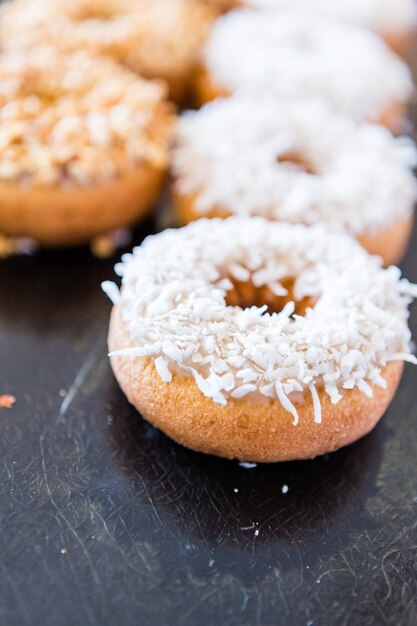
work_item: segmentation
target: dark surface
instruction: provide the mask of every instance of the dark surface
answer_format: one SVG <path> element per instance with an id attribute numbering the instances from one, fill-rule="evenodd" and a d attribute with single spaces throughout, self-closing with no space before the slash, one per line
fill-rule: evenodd
<path id="1" fill-rule="evenodd" d="M 408 365 L 397 395 L 381 424 L 370 436 L 345 450 L 314 461 L 244 469 L 237 464 L 199 455 L 180 448 L 142 421 L 129 405 L 113 380 L 106 354 L 105 335 L 111 305 L 98 288 L 101 280 L 112 276 L 113 261 L 93 260 L 87 251 L 66 251 L 0 262 L 0 393 L 12 393 L 18 398 L 13 410 L 0 410 L 1 493 L 0 508 L 1 624 L 61 625 L 188 624 L 417 624 L 417 489 L 416 462 L 417 452 L 415 370 Z M 417 282 L 417 235 L 402 268 L 408 277 Z M 413 308 L 412 325 L 417 336 L 417 307 Z M 69 390 L 65 399 L 59 395 L 60 389 Z M 281 490 L 283 483 L 290 488 L 285 496 Z"/>
<path id="2" fill-rule="evenodd" d="M 0 263 L 0 393 L 13 393 L 18 399 L 12 410 L 0 410 L 0 625 L 60 626 L 177 624 L 192 625 L 266 624 L 301 625 L 417 625 L 417 425 L 416 370 L 408 365 L 399 390 L 384 419 L 371 435 L 345 450 L 314 461 L 244 469 L 235 463 L 202 456 L 180 448 L 140 419 L 119 390 L 109 369 L 105 341 L 110 304 L 98 288 L 101 280 L 112 277 L 113 261 L 94 260 L 87 251 L 77 250 L 11 259 Z M 417 283 L 417 230 L 402 268 L 406 276 Z M 411 325 L 417 338 L 417 305 L 412 312 Z M 290 488 L 287 494 L 281 493 L 284 483 Z"/>

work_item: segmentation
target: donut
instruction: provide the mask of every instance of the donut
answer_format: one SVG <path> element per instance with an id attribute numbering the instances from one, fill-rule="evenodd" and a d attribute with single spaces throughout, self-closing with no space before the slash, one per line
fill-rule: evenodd
<path id="1" fill-rule="evenodd" d="M 383 38 L 389 47 L 398 54 L 405 56 L 408 51 L 411 40 L 416 31 L 417 21 L 417 7 L 414 0 L 371 0 L 245 0 L 245 6 L 264 9 L 278 9 L 290 7 L 297 7 L 317 11 L 328 16 L 355 24 L 371 30 Z"/>
<path id="2" fill-rule="evenodd" d="M 395 132 L 399 131 L 403 123 L 407 103 L 414 89 L 410 72 L 405 63 L 393 54 L 380 38 L 370 31 L 299 9 L 288 9 L 277 11 L 238 10 L 230 12 L 217 20 L 202 52 L 201 64 L 195 79 L 196 98 L 201 103 L 239 91 L 253 94 L 270 93 L 279 100 L 285 97 L 302 98 L 323 98 L 337 110 L 356 120 L 380 123 Z"/>
<path id="3" fill-rule="evenodd" d="M 5 49 L 30 48 L 41 43 L 50 43 L 64 51 L 71 51 L 87 48 L 89 52 L 108 55 L 145 78 L 164 78 L 168 83 L 171 97 L 177 101 L 185 97 L 191 74 L 194 68 L 196 55 L 204 40 L 215 16 L 212 10 L 192 0 L 58 0 L 16 0 L 6 4 L 0 14 L 0 43 Z"/>
<path id="4" fill-rule="evenodd" d="M 148 212 L 160 193 L 169 158 L 169 142 L 173 121 L 171 106 L 165 100 L 165 87 L 158 83 L 141 80 L 133 73 L 108 59 L 93 58 L 85 53 L 61 54 L 47 46 L 36 48 L 29 52 L 13 52 L 0 54 L 0 232 L 15 237 L 30 237 L 43 246 L 69 245 L 86 243 L 98 235 L 119 227 L 132 225 Z"/>
<path id="5" fill-rule="evenodd" d="M 115 271 L 123 278 L 121 291 L 110 281 L 102 286 L 114 302 L 109 331 L 109 346 L 112 369 L 124 393 L 144 418 L 179 443 L 195 450 L 241 461 L 268 462 L 311 458 L 347 445 L 369 432 L 384 413 L 399 383 L 404 361 L 417 362 L 411 353 L 407 306 L 417 294 L 417 287 L 400 278 L 398 267 L 382 269 L 378 257 L 369 256 L 357 242 L 345 234 L 329 232 L 322 224 L 309 227 L 251 217 L 233 217 L 226 219 L 202 219 L 177 230 L 168 230 L 148 238 L 129 255 L 125 255 Z"/>
<path id="6" fill-rule="evenodd" d="M 185 113 L 178 122 L 172 155 L 173 195 L 176 217 L 181 225 L 202 217 L 224 217 L 232 215 L 260 215 L 268 219 L 310 224 L 322 221 L 332 228 L 348 232 L 360 240 L 370 253 L 382 255 L 386 265 L 399 262 L 405 250 L 411 230 L 414 204 L 417 198 L 417 184 L 411 169 L 417 162 L 415 145 L 407 138 L 395 138 L 383 127 L 366 123 L 357 123 L 335 111 L 322 101 L 292 100 L 277 101 L 271 97 L 235 95 L 227 99 L 220 99 L 205 105 L 202 109 Z"/>

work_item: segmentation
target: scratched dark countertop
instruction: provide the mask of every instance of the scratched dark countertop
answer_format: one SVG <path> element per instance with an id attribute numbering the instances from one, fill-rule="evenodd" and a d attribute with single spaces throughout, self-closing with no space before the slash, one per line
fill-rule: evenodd
<path id="1" fill-rule="evenodd" d="M 408 364 L 395 399 L 375 431 L 356 444 L 331 455 L 308 462 L 242 468 L 238 464 L 200 455 L 179 447 L 144 422 L 128 404 L 112 377 L 106 353 L 106 332 L 111 305 L 98 288 L 101 280 L 113 277 L 114 259 L 103 261 L 92 258 L 86 249 L 45 253 L 0 262 L 0 393 L 14 394 L 18 400 L 12 410 L 0 410 L 0 625 L 11 626 L 239 625 L 330 626 L 383 625 L 417 625 L 417 422 L 416 370 Z M 417 228 L 401 268 L 409 279 L 417 283 Z M 135 244 L 155 228 L 151 221 L 135 234 Z M 417 338 L 417 303 L 412 309 L 411 328 Z"/>

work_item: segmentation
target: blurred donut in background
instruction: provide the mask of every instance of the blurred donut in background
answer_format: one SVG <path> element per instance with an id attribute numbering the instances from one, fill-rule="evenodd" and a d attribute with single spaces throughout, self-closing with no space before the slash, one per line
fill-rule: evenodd
<path id="1" fill-rule="evenodd" d="M 405 250 L 411 230 L 414 205 L 417 198 L 417 184 L 411 168 L 417 163 L 416 149 L 411 140 L 394 137 L 382 126 L 354 122 L 329 108 L 323 101 L 287 100 L 277 103 L 274 98 L 236 96 L 211 102 L 199 110 L 185 113 L 178 124 L 172 160 L 174 204 L 178 221 L 182 224 L 204 217 L 261 216 L 270 219 L 310 225 L 321 222 L 335 230 L 345 231 L 358 239 L 370 253 L 381 255 L 386 265 L 399 262 Z"/>
<path id="2" fill-rule="evenodd" d="M 364 29 L 320 16 L 315 13 L 298 9 L 289 9 L 280 11 L 263 11 L 245 10 L 233 11 L 217 19 L 202 53 L 201 67 L 196 77 L 196 97 L 200 103 L 237 92 L 244 92 L 256 95 L 261 93 L 270 94 L 279 99 L 288 97 L 303 98 L 322 98 L 337 110 L 356 120 L 380 123 L 396 133 L 402 128 L 408 102 L 413 92 L 413 85 L 410 70 L 375 34 Z"/>
<path id="3" fill-rule="evenodd" d="M 31 48 L 36 45 L 48 43 L 66 51 L 76 51 L 85 47 L 90 53 L 107 55 L 145 78 L 162 78 L 167 81 L 171 98 L 180 102 L 186 95 L 197 53 L 205 39 L 215 14 L 210 8 L 192 0 L 58 0 L 16 0 L 6 4 L 0 11 L 0 42 L 3 49 Z"/>
<path id="4" fill-rule="evenodd" d="M 246 6 L 265 9 L 273 9 L 295 7 L 317 11 L 325 15 L 370 29 L 384 39 L 388 46 L 398 54 L 405 56 L 408 50 L 411 40 L 417 29 L 417 6 L 414 0 L 284 0 L 245 0 Z"/>
<path id="5" fill-rule="evenodd" d="M 28 52 L 2 53 L 0 59 L 0 232 L 15 237 L 29 237 L 45 247 L 86 243 L 96 236 L 119 227 L 132 225 L 148 212 L 159 195 L 168 163 L 169 153 L 168 144 L 173 121 L 172 106 L 165 101 L 165 86 L 156 81 L 146 81 L 107 58 L 92 57 L 83 51 L 71 54 L 61 54 L 51 47 L 37 47 Z"/>

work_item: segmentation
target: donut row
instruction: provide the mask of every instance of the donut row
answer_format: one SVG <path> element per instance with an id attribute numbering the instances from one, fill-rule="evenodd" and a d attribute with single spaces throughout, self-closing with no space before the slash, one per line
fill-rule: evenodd
<path id="1" fill-rule="evenodd" d="M 276 11 L 255 7 L 233 11 L 213 21 L 220 9 L 230 8 L 227 3 L 191 0 L 62 0 L 13 0 L 0 9 L 0 138 L 3 148 L 0 160 L 0 234 L 15 238 L 28 238 L 43 246 L 69 245 L 89 242 L 120 227 L 131 227 L 152 210 L 161 193 L 165 175 L 172 162 L 176 214 L 182 224 L 203 214 L 222 215 L 240 212 L 305 223 L 321 221 L 343 228 L 357 236 L 371 252 L 383 253 L 386 263 L 400 260 L 409 234 L 415 186 L 409 171 L 415 159 L 411 144 L 390 138 L 383 130 L 353 126 L 376 121 L 393 130 L 401 129 L 413 87 L 408 67 L 386 47 L 376 35 L 346 21 L 324 17 L 325 1 L 313 11 L 276 1 Z M 196 101 L 204 102 L 221 95 L 232 96 L 228 103 L 218 103 L 175 121 L 175 109 L 167 103 L 168 98 L 182 99 L 192 86 Z M 293 162 L 310 158 L 319 134 L 324 142 L 315 172 L 309 171 L 310 163 Z M 370 5 L 368 19 L 352 19 L 362 24 L 380 23 L 389 11 L 382 0 L 373 3 L 381 9 L 378 21 Z M 252 138 L 233 138 L 230 133 L 239 131 L 237 118 L 251 126 Z M 414 18 L 411 9 L 402 10 L 403 30 L 413 28 Z M 243 181 L 255 165 L 259 155 L 258 167 L 250 187 Z M 273 121 L 283 114 L 292 130 Z M 199 187 L 199 182 L 207 165 L 211 172 Z M 223 149 L 229 153 L 228 163 L 217 154 Z M 347 3 L 332 3 L 333 11 Z M 399 18 L 390 24 L 400 30 Z M 274 100 L 281 110 L 275 117 Z M 272 131 L 275 139 L 264 139 Z M 249 114 L 253 98 L 254 115 Z"/>
<path id="2" fill-rule="evenodd" d="M 416 14 L 407 1 L 396 18 L 385 1 L 361 2 L 260 0 L 62 0 L 14 0 L 0 10 L 0 232 L 12 238 L 30 238 L 44 246 L 81 244 L 121 227 L 132 226 L 156 205 L 168 170 L 171 175 L 171 216 L 181 228 L 149 237 L 115 267 L 123 286 L 108 282 L 102 285 L 114 304 L 109 335 L 112 368 L 126 396 L 143 416 L 178 442 L 199 451 L 247 461 L 264 462 L 309 458 L 347 445 L 370 431 L 384 413 L 399 383 L 404 361 L 414 362 L 407 310 L 417 291 L 392 264 L 402 259 L 411 231 L 417 186 L 413 173 L 417 152 L 411 139 L 394 136 L 405 128 L 407 105 L 414 89 L 407 65 L 383 42 L 398 50 L 416 26 Z M 187 100 L 203 107 L 177 116 L 174 102 Z"/>
<path id="3" fill-rule="evenodd" d="M 202 452 L 255 463 L 310 458 L 345 446 L 369 432 L 383 415 L 399 384 L 404 361 L 415 363 L 408 326 L 408 306 L 417 292 L 391 264 L 402 259 L 410 234 L 417 188 L 412 169 L 417 163 L 413 141 L 390 133 L 402 127 L 412 86 L 408 70 L 376 37 L 357 28 L 292 9 L 277 12 L 240 10 L 221 18 L 213 28 L 202 55 L 196 85 L 202 109 L 184 113 L 177 124 L 171 156 L 172 203 L 176 221 L 184 227 L 148 238 L 115 267 L 123 287 L 107 282 L 102 285 L 114 304 L 108 333 L 112 369 L 128 399 L 146 419 L 181 444 Z"/>

